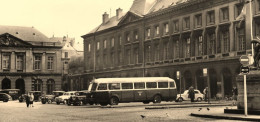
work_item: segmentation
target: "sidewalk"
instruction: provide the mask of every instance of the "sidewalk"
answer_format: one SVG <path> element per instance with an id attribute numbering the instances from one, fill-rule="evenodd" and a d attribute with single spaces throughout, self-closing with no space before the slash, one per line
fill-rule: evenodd
<path id="1" fill-rule="evenodd" d="M 250 115 L 246 116 L 243 114 L 230 114 L 224 113 L 224 109 L 237 109 L 236 105 L 231 107 L 220 107 L 210 108 L 210 110 L 208 110 L 205 108 L 202 109 L 190 114 L 191 116 L 202 117 L 208 118 L 223 119 L 235 120 L 252 121 L 260 121 L 260 116 L 258 115 Z"/>

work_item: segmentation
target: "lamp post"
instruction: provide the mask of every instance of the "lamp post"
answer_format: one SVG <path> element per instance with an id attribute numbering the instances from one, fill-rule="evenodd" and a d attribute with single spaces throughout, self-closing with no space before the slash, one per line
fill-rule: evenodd
<path id="1" fill-rule="evenodd" d="M 211 95 L 210 89 L 210 85 L 208 73 L 208 69 L 207 68 L 203 68 L 203 75 L 206 79 L 207 80 L 208 92 L 208 97 L 207 95 L 208 99 L 208 104 L 210 104 L 210 95 L 211 97 L 210 93 Z"/>
<path id="2" fill-rule="evenodd" d="M 176 77 L 179 81 L 180 83 L 180 98 L 181 96 L 181 75 L 180 71 L 177 71 L 176 73 Z"/>

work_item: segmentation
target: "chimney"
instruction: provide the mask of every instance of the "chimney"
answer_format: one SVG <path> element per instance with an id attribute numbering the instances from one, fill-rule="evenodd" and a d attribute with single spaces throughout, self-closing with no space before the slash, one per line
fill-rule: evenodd
<path id="1" fill-rule="evenodd" d="M 117 10 L 116 8 L 116 13 L 117 19 L 120 19 L 122 16 L 122 11 L 124 11 L 120 8 L 118 8 Z"/>
<path id="2" fill-rule="evenodd" d="M 103 15 L 103 24 L 107 22 L 109 19 L 109 14 L 107 14 L 106 11 Z"/>

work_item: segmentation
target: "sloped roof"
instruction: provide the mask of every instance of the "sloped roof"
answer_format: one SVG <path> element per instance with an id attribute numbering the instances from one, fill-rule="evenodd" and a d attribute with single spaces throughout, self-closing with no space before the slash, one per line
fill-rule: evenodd
<path id="1" fill-rule="evenodd" d="M 181 3 L 187 2 L 190 0 L 134 0 L 134 1 L 129 11 L 130 12 L 135 14 L 141 17 L 142 17 L 148 14 L 164 9 L 168 8 L 172 6 L 174 6 Z M 122 17 L 119 19 L 118 20 L 116 16 L 111 17 L 107 23 L 104 23 L 95 28 L 88 33 L 86 34 L 91 34 L 97 32 L 110 28 L 117 26 L 118 24 L 122 19 L 123 17 L 129 15 L 124 13 Z"/>
<path id="2" fill-rule="evenodd" d="M 13 26 L 8 26 L 0 25 L 0 34 L 8 33 L 18 38 L 24 40 L 22 41 L 33 42 L 52 42 L 49 38 L 39 31 L 33 27 L 29 27 Z"/>

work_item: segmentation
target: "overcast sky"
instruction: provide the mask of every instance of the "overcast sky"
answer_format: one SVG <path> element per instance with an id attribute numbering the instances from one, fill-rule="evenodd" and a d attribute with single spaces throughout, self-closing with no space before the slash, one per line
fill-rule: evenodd
<path id="1" fill-rule="evenodd" d="M 111 10 L 112 16 L 115 16 L 115 12 L 118 7 L 122 8 L 123 12 L 127 12 L 130 8 L 134 0 L 0 0 L 1 5 L 0 10 L 0 16 L 1 14 L 0 23 L 1 25 L 20 26 L 34 27 L 49 37 L 55 36 L 56 37 L 61 37 L 68 34 L 69 37 L 75 37 L 77 41 L 84 41 L 80 36 L 84 35 L 93 29 L 97 26 L 102 23 L 102 14 L 106 11 L 109 15 Z"/>

